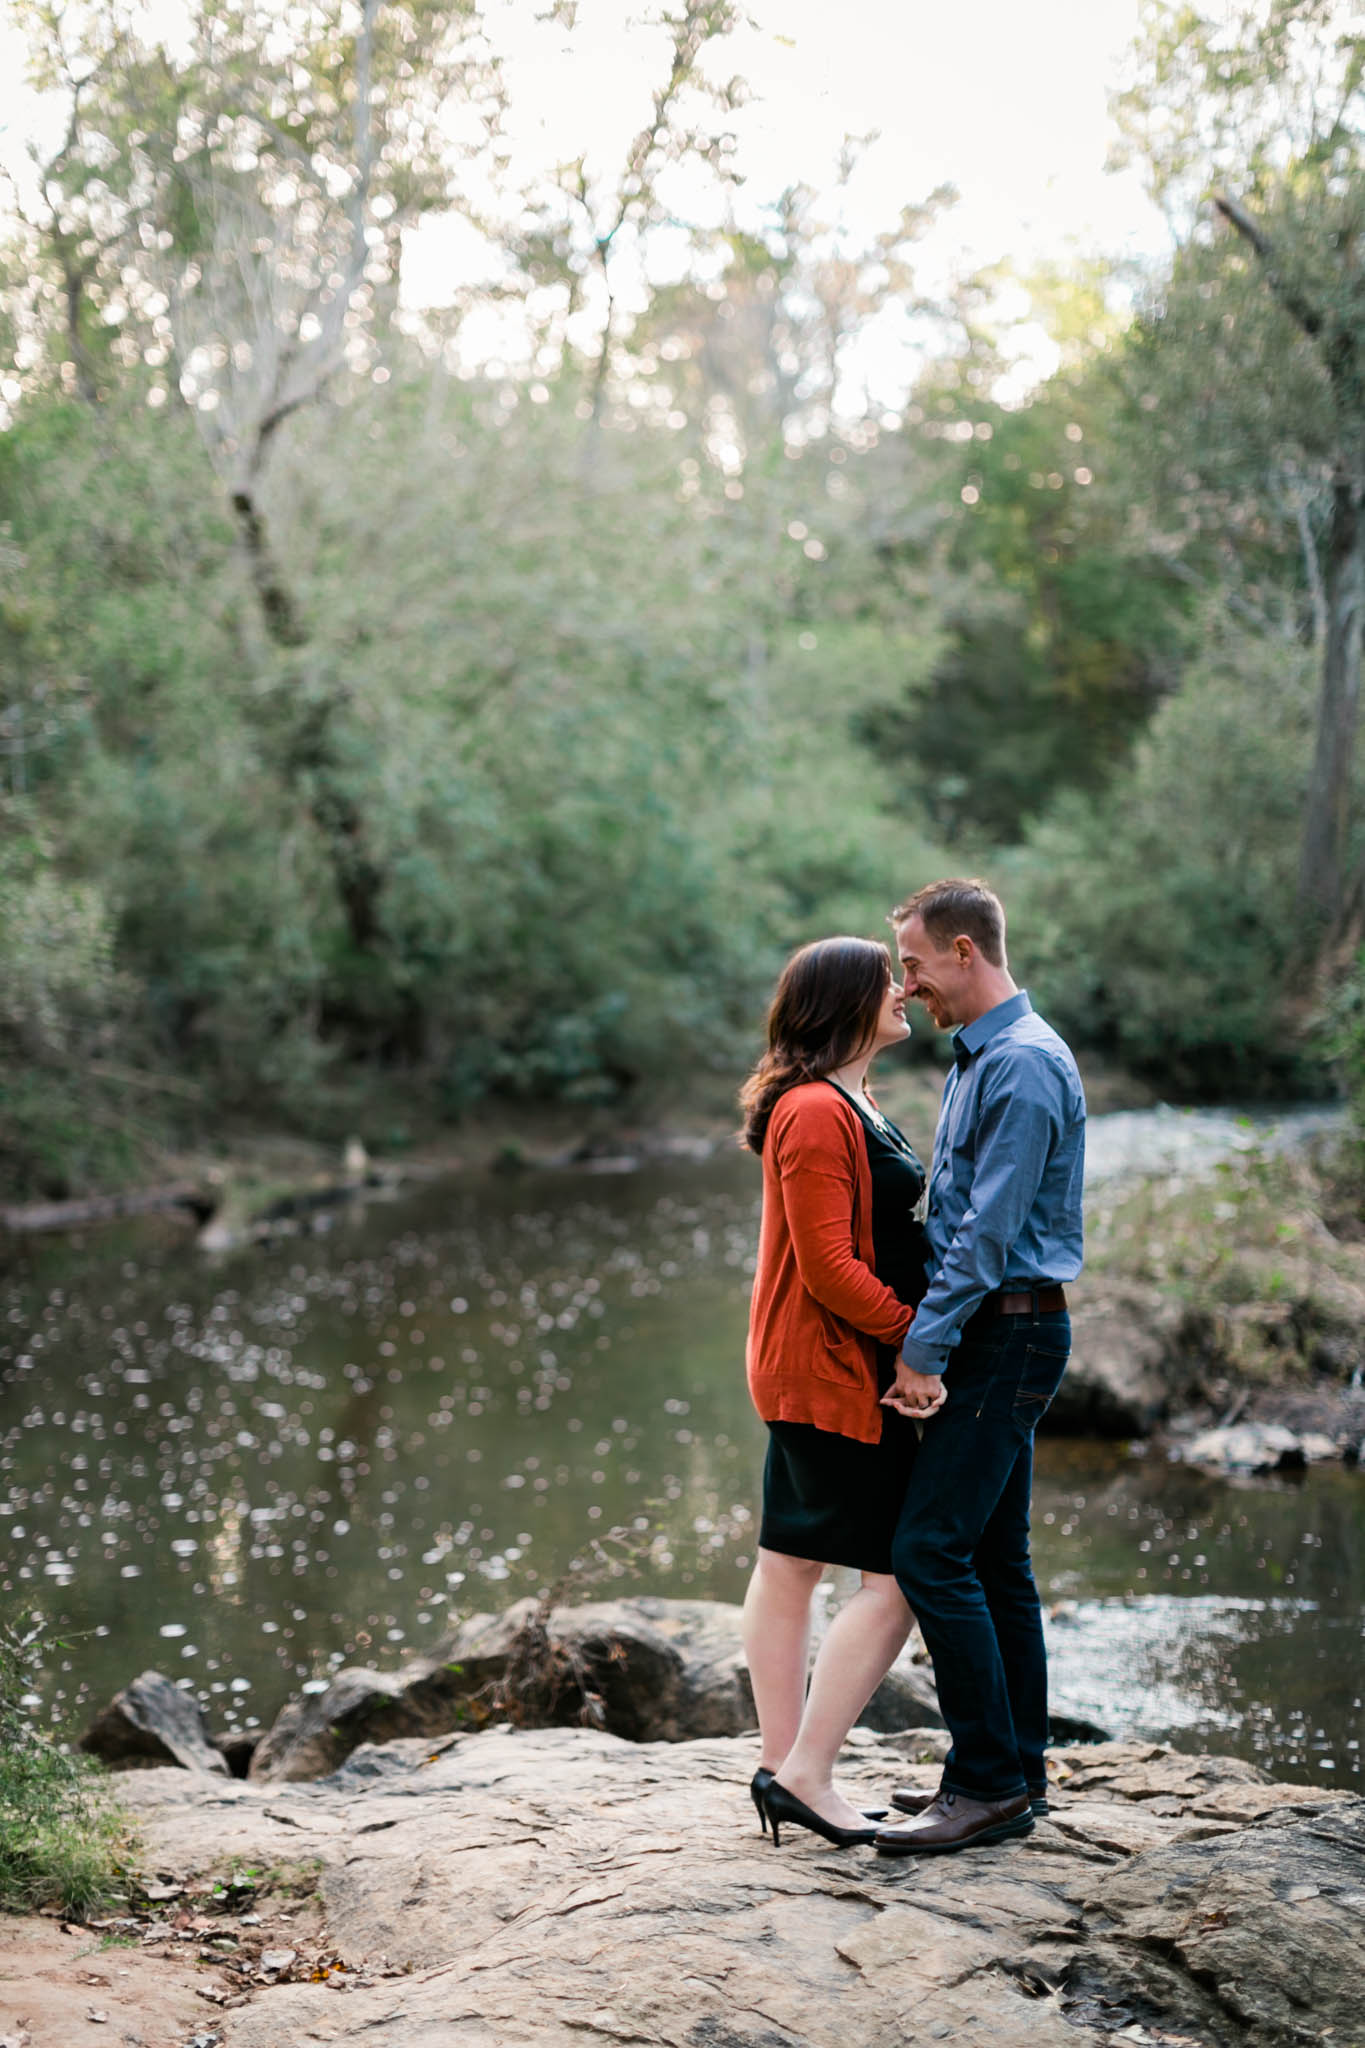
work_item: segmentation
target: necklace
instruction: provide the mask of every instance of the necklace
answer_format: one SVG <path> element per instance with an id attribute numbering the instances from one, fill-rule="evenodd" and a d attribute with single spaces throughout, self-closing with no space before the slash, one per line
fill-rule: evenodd
<path id="1" fill-rule="evenodd" d="M 889 1120 L 871 1101 L 864 1091 L 854 1091 L 846 1088 L 832 1077 L 827 1077 L 836 1088 L 855 1108 L 860 1115 L 884 1136 L 890 1136 L 894 1129 Z"/>

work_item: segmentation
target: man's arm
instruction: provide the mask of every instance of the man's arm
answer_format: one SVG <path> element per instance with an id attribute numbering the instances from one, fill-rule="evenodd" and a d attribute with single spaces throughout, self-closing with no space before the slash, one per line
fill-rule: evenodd
<path id="1" fill-rule="evenodd" d="M 1006 1263 L 1037 1196 L 1049 1155 L 1061 1128 L 1062 1110 L 1059 1081 L 1047 1060 L 1034 1057 L 1014 1062 L 994 1077 L 983 1074 L 974 1172 L 968 1208 L 917 1312 L 902 1348 L 902 1370 L 917 1376 L 941 1375 L 960 1339 L 962 1327 L 986 1295 L 998 1289 L 1006 1275 Z M 894 1392 L 902 1392 L 900 1370 Z"/>

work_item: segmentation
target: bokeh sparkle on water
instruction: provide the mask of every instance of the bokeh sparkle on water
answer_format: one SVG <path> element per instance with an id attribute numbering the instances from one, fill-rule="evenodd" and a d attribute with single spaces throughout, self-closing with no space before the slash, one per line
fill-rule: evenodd
<path id="1" fill-rule="evenodd" d="M 80 1643 L 61 1657 L 51 1706 L 60 1717 L 151 1663 L 188 1677 L 226 1727 L 270 1716 L 286 1692 L 352 1656 L 384 1656 L 437 1637 L 453 1611 L 492 1606 L 565 1573 L 599 1530 L 643 1523 L 642 1583 L 699 1589 L 724 1558 L 729 1594 L 751 1551 L 755 1427 L 742 1386 L 743 1305 L 752 1246 L 752 1189 L 729 1161 L 692 1199 L 650 1174 L 611 1184 L 567 1176 L 442 1188 L 394 1210 L 352 1216 L 336 1232 L 210 1267 L 172 1245 L 119 1262 L 46 1247 L 6 1301 L 0 1527 L 6 1529 L 4 1587 Z"/>
<path id="2" fill-rule="evenodd" d="M 625 1527 L 639 1553 L 635 1576 L 610 1563 L 590 1587 L 740 1598 L 752 1559 L 763 1436 L 745 1393 L 742 1342 L 758 1210 L 754 1162 L 729 1157 L 609 1179 L 554 1173 L 455 1182 L 338 1221 L 329 1232 L 210 1265 L 166 1228 L 36 1248 L 0 1298 L 0 1602 L 39 1610 L 65 1643 L 50 1653 L 33 1708 L 66 1729 L 140 1669 L 160 1667 L 203 1700 L 220 1728 L 267 1723 L 286 1696 L 354 1658 L 388 1665 L 435 1642 L 457 1614 L 494 1607 L 565 1577 L 587 1590 L 593 1537 Z M 1359 1645 L 1365 1598 L 1365 1478 L 1339 1470 L 1291 1483 L 1237 1487 L 1114 1446 L 1041 1444 L 1034 1524 L 1039 1579 L 1048 1602 L 1057 1703 L 1116 1729 L 1239 1751 L 1300 1777 L 1359 1772 Z"/>

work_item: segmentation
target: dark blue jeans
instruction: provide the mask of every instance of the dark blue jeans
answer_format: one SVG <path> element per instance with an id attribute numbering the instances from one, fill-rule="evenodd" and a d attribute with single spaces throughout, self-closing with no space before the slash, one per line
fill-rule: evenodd
<path id="1" fill-rule="evenodd" d="M 1028 1553 L 1034 1431 L 1064 1375 L 1070 1348 L 1070 1320 L 1064 1313 L 972 1318 L 947 1368 L 945 1406 L 925 1425 L 893 1545 L 893 1567 L 932 1657 L 940 1705 L 953 1741 L 943 1769 L 943 1786 L 975 1799 L 998 1801 L 1046 1786 L 1047 1679 L 1040 1604 Z"/>

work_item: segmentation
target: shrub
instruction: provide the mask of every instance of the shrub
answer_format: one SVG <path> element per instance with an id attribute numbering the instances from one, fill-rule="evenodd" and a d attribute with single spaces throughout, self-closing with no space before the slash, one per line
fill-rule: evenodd
<path id="1" fill-rule="evenodd" d="M 25 834 L 0 843 L 0 951 L 6 966 L 0 982 L 0 1042 L 9 1039 L 20 1054 L 30 1060 L 54 1062 L 70 1054 L 114 1010 L 118 984 L 113 970 L 113 922 L 100 889 L 90 881 L 68 881 L 58 873 L 47 848 L 37 836 Z"/>
<path id="2" fill-rule="evenodd" d="M 1365 949 L 1357 954 L 1329 996 L 1325 1007 L 1323 1035 L 1324 1047 L 1337 1066 L 1349 1106 L 1353 1128 L 1354 1146 L 1361 1166 L 1365 1168 Z"/>
<path id="3" fill-rule="evenodd" d="M 1101 797 L 1063 799 L 1002 868 L 1019 956 L 1052 1017 L 1077 1041 L 1106 1048 L 1130 1065 L 1190 1091 L 1222 1093 L 1304 1085 L 1312 1065 L 1279 995 L 1296 938 L 1293 911 L 1301 814 L 1311 735 L 1312 653 L 1291 642 L 1258 639 L 1223 625 L 1210 630 L 1208 649 L 1153 720 L 1129 767 Z"/>
<path id="4" fill-rule="evenodd" d="M 72 1753 L 35 1725 L 24 1705 L 40 1647 L 36 1627 L 0 1623 L 0 1911 L 29 1912 L 52 1906 L 77 1917 L 106 1906 L 122 1895 L 121 1863 L 130 1845 L 130 1823 L 108 1794 L 99 1765 Z"/>

